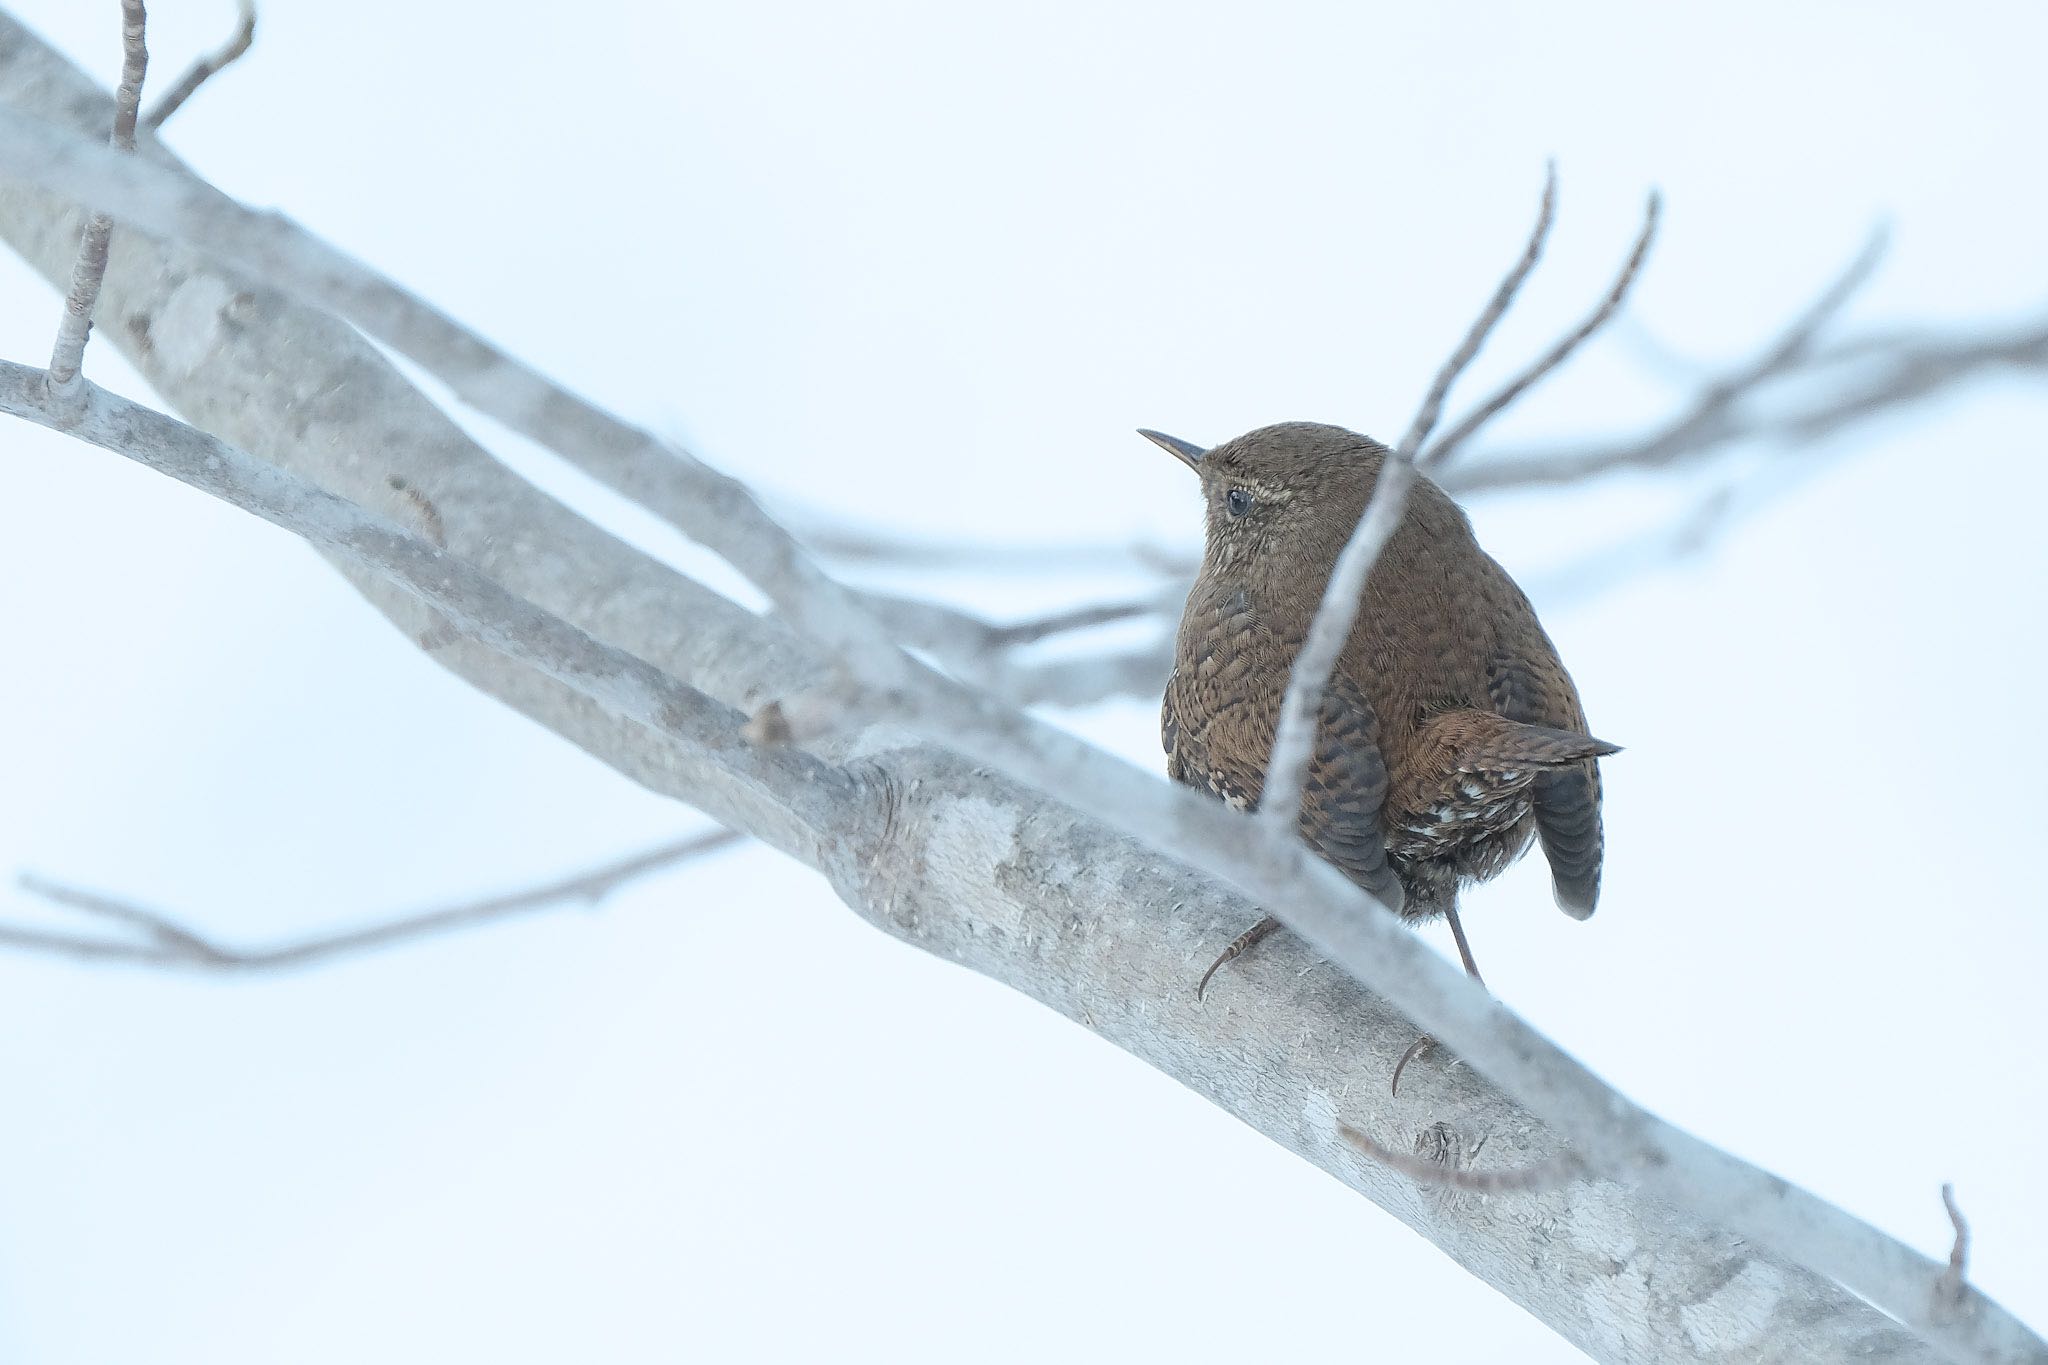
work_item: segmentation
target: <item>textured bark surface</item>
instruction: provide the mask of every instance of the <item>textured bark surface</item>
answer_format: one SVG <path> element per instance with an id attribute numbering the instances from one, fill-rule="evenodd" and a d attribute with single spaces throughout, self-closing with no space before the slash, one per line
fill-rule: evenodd
<path id="1" fill-rule="evenodd" d="M 1552 1134 L 1469 1068 L 1413 1070 L 1398 1100 L 1386 1096 L 1386 1078 L 1415 1033 L 1408 1021 L 1331 970 L 1311 971 L 1305 948 L 1282 939 L 1239 966 L 1233 990 L 1201 1007 L 1191 985 L 1211 951 L 1255 917 L 1243 900 L 1033 791 L 935 748 L 870 730 L 823 754 L 849 763 L 854 781 L 834 803 L 741 775 L 694 747 L 663 742 L 536 671 L 467 640 L 445 641 L 411 595 L 352 572 L 366 598 L 445 667 L 643 785 L 702 809 L 818 869 L 854 910 L 900 939 L 1011 985 L 1149 1062 L 1376 1202 L 1599 1360 L 1922 1360 L 1935 1353 L 1850 1293 L 1623 1185 L 1594 1179 L 1539 1193 L 1486 1196 L 1424 1188 L 1366 1158 L 1334 1134 L 1340 1116 L 1385 1143 L 1462 1165 L 1483 1140 L 1482 1169 L 1517 1167 L 1558 1152 Z M 98 326 L 187 421 L 428 536 L 517 593 L 735 708 L 732 720 L 824 673 L 825 660 L 807 643 L 637 552 L 525 483 L 469 438 L 350 327 L 265 290 L 246 289 L 190 256 L 117 231 Z M 106 127 L 111 101 L 10 18 L 0 15 L 0 100 L 80 131 Z M 84 214 L 20 185 L 0 183 L 0 235 L 58 287 L 69 275 Z M 147 136 L 142 154 L 172 164 Z"/>

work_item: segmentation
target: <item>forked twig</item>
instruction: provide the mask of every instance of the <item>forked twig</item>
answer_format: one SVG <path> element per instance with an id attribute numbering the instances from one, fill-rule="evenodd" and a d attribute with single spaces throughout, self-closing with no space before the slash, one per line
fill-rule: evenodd
<path id="1" fill-rule="evenodd" d="M 740 841 L 744 836 L 728 829 L 714 829 L 659 845 L 592 870 L 521 891 L 407 915 L 357 929 L 260 948 L 235 948 L 190 930 L 165 914 L 124 900 L 29 875 L 20 877 L 21 889 L 46 901 L 140 931 L 130 939 L 69 934 L 0 924 L 0 943 L 82 959 L 235 971 L 285 968 L 459 929 L 568 901 L 595 905 L 624 884 L 664 868 Z"/>
<path id="2" fill-rule="evenodd" d="M 1290 674 L 1257 814 L 1278 837 L 1293 838 L 1323 696 L 1361 604 L 1364 585 L 1384 545 L 1399 525 L 1408 489 L 1416 476 L 1415 456 L 1434 429 L 1449 390 L 1502 318 L 1537 262 L 1555 217 L 1556 168 L 1548 165 L 1538 218 L 1522 255 L 1502 281 L 1453 354 L 1438 371 L 1399 447 L 1384 457 L 1378 480 L 1358 523 L 1340 555 Z"/>
<path id="3" fill-rule="evenodd" d="M 1537 220 L 1521 258 L 1511 268 L 1458 347 L 1439 370 L 1397 451 L 1412 462 L 1436 425 L 1449 390 L 1476 355 L 1510 306 L 1538 261 L 1554 222 L 1557 182 L 1555 161 L 1546 165 L 1546 178 Z"/>
<path id="4" fill-rule="evenodd" d="M 1881 224 L 1848 267 L 1757 356 L 1704 387 L 1689 406 L 1658 431 L 1609 446 L 1587 449 L 1583 443 L 1571 450 L 1525 458 L 1492 460 L 1460 469 L 1442 480 L 1448 490 L 1467 495 L 1501 488 L 1564 485 L 1622 468 L 1660 468 L 1697 451 L 1747 435 L 1738 411 L 1743 401 L 1768 382 L 1793 371 L 1810 358 L 1815 339 L 1870 277 L 1885 252 L 1889 234 Z"/>
<path id="5" fill-rule="evenodd" d="M 1613 285 L 1588 317 L 1529 366 L 1483 402 L 1474 411 L 1435 442 L 1419 461 L 1425 470 L 1440 467 L 1485 424 L 1514 403 L 1532 387 L 1560 366 L 1617 312 L 1640 273 L 1655 236 L 1661 217 L 1661 197 L 1653 190 L 1648 199 L 1642 228 Z"/>

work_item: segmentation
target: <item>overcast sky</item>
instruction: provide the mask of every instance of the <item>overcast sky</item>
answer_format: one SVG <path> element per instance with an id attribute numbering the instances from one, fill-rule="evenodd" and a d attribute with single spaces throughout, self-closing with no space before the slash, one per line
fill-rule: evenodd
<path id="1" fill-rule="evenodd" d="M 1333 420 L 1390 439 L 1528 231 L 1546 156 L 1561 166 L 1560 222 L 1541 274 L 1478 368 L 1476 393 L 1582 313 L 1618 264 L 1652 185 L 1667 195 L 1666 230 L 1627 321 L 1497 432 L 1497 445 L 1627 430 L 1671 409 L 1698 375 L 1764 341 L 1888 218 L 1894 249 L 1851 320 L 1975 326 L 2044 310 L 2039 4 L 1614 6 L 1263 6 L 1257 20 L 1195 5 L 478 5 L 272 0 L 256 52 L 177 117 L 168 140 L 227 193 L 287 212 L 550 372 L 774 494 L 871 524 L 978 538 L 1196 543 L 1194 486 L 1132 427 L 1212 442 L 1275 419 Z M 870 930 L 809 873 L 750 848 L 575 910 L 297 975 L 227 982 L 0 955 L 0 1362 L 40 1365 L 735 1359 L 1577 1360 L 1576 1352 L 1380 1211 L 1178 1086 L 1034 1003 Z M 1947 1247 L 1938 1185 L 1952 1179 L 1977 1231 L 1973 1276 L 2020 1314 L 2048 1325 L 2043 843 L 2048 398 L 2037 379 L 1987 382 L 1801 455 L 1808 477 L 1697 557 L 1588 594 L 1554 572 L 1716 485 L 1651 479 L 1473 505 L 1482 542 L 1530 587 L 1605 739 L 1610 858 L 1601 913 L 1580 925 L 1555 912 L 1536 861 L 1469 898 L 1467 922 L 1494 989 L 1639 1101 L 1937 1254 Z M 564 872 L 700 824 L 444 675 L 290 538 L 97 450 L 12 427 L 0 514 L 0 872 L 30 869 L 159 902 L 222 934 L 256 942 Z M 27 0 L 13 10 L 108 83 L 119 61 L 116 0 Z M 1128 579 L 1073 572 L 925 585 L 998 612 L 1128 590 Z M 0 261 L 0 356 L 46 357 L 58 299 L 11 255 Z M 693 571 L 701 555 L 485 424 L 503 457 Z M 158 0 L 151 44 L 163 80 L 232 24 L 228 0 Z M 1117 751 L 1157 766 L 1156 707 L 1136 700 L 1064 718 Z M 90 375 L 151 399 L 108 346 L 92 347 Z"/>

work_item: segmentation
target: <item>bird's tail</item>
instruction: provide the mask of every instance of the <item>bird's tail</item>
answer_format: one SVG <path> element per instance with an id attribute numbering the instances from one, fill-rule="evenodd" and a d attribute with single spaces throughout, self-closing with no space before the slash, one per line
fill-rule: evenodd
<path id="1" fill-rule="evenodd" d="M 1431 721 L 1453 756 L 1455 770 L 1467 773 L 1485 773 L 1527 768 L 1556 769 L 1619 752 L 1621 747 L 1579 732 L 1514 721 L 1487 711 L 1461 709 L 1441 714 Z"/>

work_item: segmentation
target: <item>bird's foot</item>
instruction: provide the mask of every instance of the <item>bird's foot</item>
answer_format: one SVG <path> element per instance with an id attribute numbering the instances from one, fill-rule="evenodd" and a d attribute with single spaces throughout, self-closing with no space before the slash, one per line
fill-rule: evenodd
<path id="1" fill-rule="evenodd" d="M 1202 975 L 1197 988 L 1198 1003 L 1203 1000 L 1207 986 L 1214 975 L 1224 964 L 1240 956 L 1280 927 L 1280 921 L 1270 916 L 1264 918 L 1229 944 Z"/>
<path id="2" fill-rule="evenodd" d="M 1463 967 L 1472 980 L 1484 987 L 1485 983 L 1478 969 L 1454 903 L 1444 906 L 1444 912 L 1453 934 Z M 1438 1045 L 1432 1035 L 1424 1034 L 1416 1039 L 1398 1060 L 1391 1079 L 1391 1091 L 1397 1096 L 1401 1076 L 1409 1063 Z M 1454 1057 L 1452 1066 L 1459 1064 Z"/>

